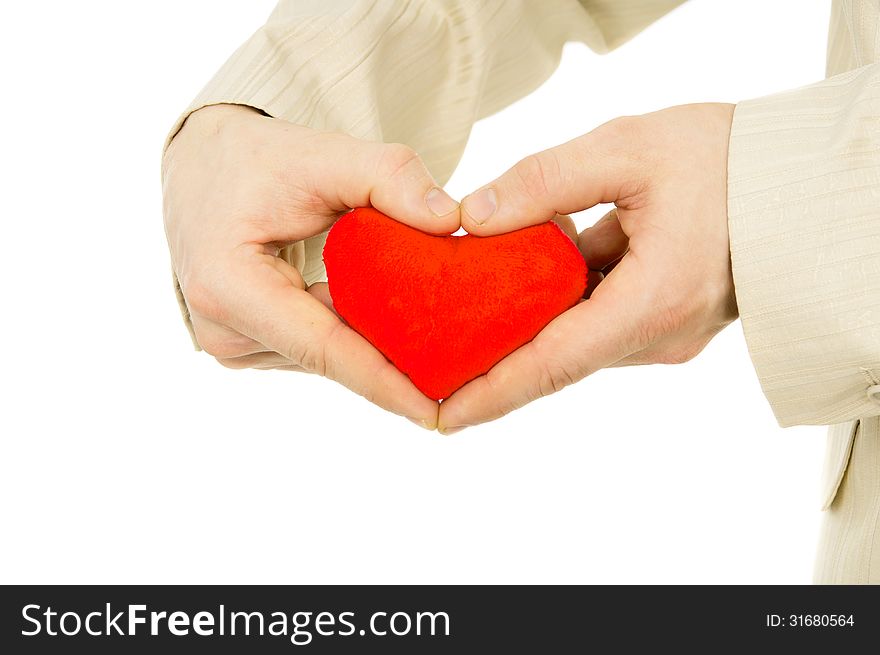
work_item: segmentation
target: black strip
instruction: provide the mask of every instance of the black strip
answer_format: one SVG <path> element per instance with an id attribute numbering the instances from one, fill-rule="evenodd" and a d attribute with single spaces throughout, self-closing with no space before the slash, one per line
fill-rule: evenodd
<path id="1" fill-rule="evenodd" d="M 0 590 L 0 653 L 126 653 L 130 652 L 185 653 L 243 652 L 250 653 L 306 653 L 587 652 L 635 652 L 644 643 L 675 652 L 710 652 L 754 645 L 832 647 L 880 642 L 880 587 L 640 587 L 554 587 L 290 586 L 132 586 L 12 586 Z M 107 632 L 106 603 L 110 603 L 111 615 L 124 614 L 114 624 L 127 633 L 129 605 L 146 605 L 137 615 L 147 622 L 136 626 L 136 635 L 120 636 L 111 624 L 111 636 L 89 636 L 82 626 L 76 636 L 48 636 L 45 629 L 59 630 L 60 615 L 69 611 L 64 628 L 70 632 L 92 612 L 91 629 Z M 243 634 L 243 617 L 237 617 L 238 635 L 229 635 L 231 612 L 263 612 L 263 636 Z M 178 631 L 189 625 L 187 637 L 170 633 L 166 619 L 157 618 L 157 637 L 150 634 L 150 612 L 180 612 Z M 415 617 L 424 612 L 436 613 L 434 634 L 415 635 Z M 198 612 L 208 612 L 201 618 L 201 631 L 214 630 L 214 636 L 198 636 L 191 625 Z M 37 630 L 37 624 L 22 617 L 26 605 L 40 606 L 27 611 L 40 624 L 40 635 L 24 636 L 21 632 Z M 298 611 L 299 633 L 299 647 L 291 642 L 294 616 Z M 394 627 L 401 633 L 410 625 L 410 634 L 398 636 L 390 632 L 389 618 L 398 611 Z M 224 606 L 224 636 L 219 635 L 220 606 Z M 430 618 L 422 615 L 422 633 L 430 633 Z M 286 637 L 267 634 L 273 621 L 276 631 L 286 630 Z M 373 626 L 385 636 L 371 634 L 370 618 L 379 611 Z M 253 615 L 250 630 L 258 631 L 259 619 Z M 45 609 L 56 613 L 47 627 Z M 445 621 L 439 613 L 448 615 L 449 635 L 445 634 Z"/>

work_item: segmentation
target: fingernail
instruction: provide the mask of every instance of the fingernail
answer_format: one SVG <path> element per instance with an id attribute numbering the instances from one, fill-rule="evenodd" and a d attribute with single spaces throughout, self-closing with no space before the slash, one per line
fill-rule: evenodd
<path id="1" fill-rule="evenodd" d="M 450 436 L 457 433 L 462 431 L 471 426 L 452 426 L 450 427 L 443 428 L 438 431 L 445 436 Z"/>
<path id="2" fill-rule="evenodd" d="M 448 214 L 456 209 L 459 204 L 455 201 L 439 187 L 434 187 L 425 195 L 425 201 L 429 209 L 438 217 Z"/>
<path id="3" fill-rule="evenodd" d="M 431 431 L 434 429 L 429 426 L 428 420 L 423 419 L 419 419 L 408 417 L 405 418 L 409 421 L 421 428 Z"/>
<path id="4" fill-rule="evenodd" d="M 467 197 L 464 201 L 464 207 L 466 211 L 477 224 L 483 224 L 497 209 L 496 194 L 493 188 L 485 188 Z"/>

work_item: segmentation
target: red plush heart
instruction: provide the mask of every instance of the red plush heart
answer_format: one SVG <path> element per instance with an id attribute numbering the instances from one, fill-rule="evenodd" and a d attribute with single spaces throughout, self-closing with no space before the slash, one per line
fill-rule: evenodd
<path id="1" fill-rule="evenodd" d="M 586 288 L 587 274 L 585 262 L 573 242 L 552 222 L 493 237 L 429 235 L 398 222 L 371 208 L 355 209 L 337 221 L 329 233 L 324 250 L 329 289 L 336 311 L 414 382 L 415 386 L 433 400 L 446 398 L 465 383 L 487 372 L 495 363 L 530 340 L 555 317 L 578 302 Z"/>

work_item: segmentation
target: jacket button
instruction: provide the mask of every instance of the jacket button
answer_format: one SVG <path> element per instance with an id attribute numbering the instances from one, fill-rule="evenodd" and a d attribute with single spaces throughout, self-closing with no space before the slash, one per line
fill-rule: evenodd
<path id="1" fill-rule="evenodd" d="M 866 391 L 868 398 L 876 403 L 880 404 L 880 384 L 868 387 Z"/>

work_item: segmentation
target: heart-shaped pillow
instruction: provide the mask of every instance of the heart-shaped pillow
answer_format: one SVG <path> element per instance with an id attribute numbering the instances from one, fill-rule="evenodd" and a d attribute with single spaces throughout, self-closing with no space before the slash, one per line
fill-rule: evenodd
<path id="1" fill-rule="evenodd" d="M 587 280 L 586 264 L 575 245 L 555 223 L 547 223 L 492 237 L 460 236 L 433 236 L 404 225 L 371 208 L 359 208 L 337 220 L 327 238 L 323 255 L 335 311 L 400 369 L 427 396 L 435 400 L 446 398 L 467 382 L 487 372 L 498 361 L 533 338 L 552 319 L 577 303 L 584 293 Z"/>

